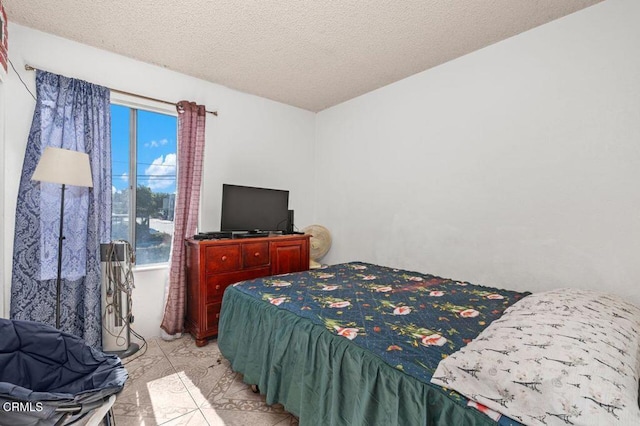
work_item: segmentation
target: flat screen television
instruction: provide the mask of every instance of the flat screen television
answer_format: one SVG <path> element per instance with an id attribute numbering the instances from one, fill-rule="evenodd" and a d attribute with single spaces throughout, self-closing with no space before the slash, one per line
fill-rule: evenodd
<path id="1" fill-rule="evenodd" d="M 283 231 L 287 230 L 288 214 L 288 205 L 289 191 L 273 189 L 223 184 L 221 220 L 221 231 L 242 231 L 246 232 L 257 231 Z"/>

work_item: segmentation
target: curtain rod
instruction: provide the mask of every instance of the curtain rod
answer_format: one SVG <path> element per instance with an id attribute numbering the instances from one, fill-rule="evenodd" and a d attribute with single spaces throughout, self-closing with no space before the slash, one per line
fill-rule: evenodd
<path id="1" fill-rule="evenodd" d="M 133 96 L 143 99 L 162 103 L 176 106 L 177 104 L 173 102 L 168 101 L 150 97 L 130 92 L 114 89 L 110 88 L 110 91 L 115 92 L 121 94 Z M 34 71 L 38 69 L 43 70 L 27 64 L 25 64 L 25 70 L 30 71 Z M 214 111 L 204 110 L 208 113 L 213 115 L 217 117 L 218 115 L 218 111 Z"/>

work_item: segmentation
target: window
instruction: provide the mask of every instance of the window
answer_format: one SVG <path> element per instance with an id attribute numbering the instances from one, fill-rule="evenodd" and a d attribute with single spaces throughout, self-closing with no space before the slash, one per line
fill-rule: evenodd
<path id="1" fill-rule="evenodd" d="M 144 265 L 164 263 L 169 260 L 174 224 L 174 212 L 176 185 L 177 121 L 176 116 L 115 104 L 111 104 L 112 168 L 112 240 L 126 240 L 134 243 L 137 265 Z"/>

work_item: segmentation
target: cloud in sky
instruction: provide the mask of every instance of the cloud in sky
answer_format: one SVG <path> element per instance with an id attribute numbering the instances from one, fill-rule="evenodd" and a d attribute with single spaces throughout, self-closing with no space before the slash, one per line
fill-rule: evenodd
<path id="1" fill-rule="evenodd" d="M 144 147 L 149 148 L 155 148 L 166 145 L 169 143 L 168 139 L 164 138 L 165 139 L 157 140 L 159 141 L 153 140 L 144 144 Z"/>
<path id="2" fill-rule="evenodd" d="M 150 189 L 155 191 L 165 189 L 175 185 L 176 171 L 176 153 L 170 153 L 165 156 L 161 156 L 153 160 L 152 164 L 145 169 L 145 180 Z"/>
<path id="3" fill-rule="evenodd" d="M 129 176 L 128 172 L 127 172 L 117 175 L 113 175 L 112 180 L 112 193 L 118 192 L 122 191 L 128 188 L 129 184 Z M 115 192 L 113 191 L 114 187 L 115 188 Z"/>

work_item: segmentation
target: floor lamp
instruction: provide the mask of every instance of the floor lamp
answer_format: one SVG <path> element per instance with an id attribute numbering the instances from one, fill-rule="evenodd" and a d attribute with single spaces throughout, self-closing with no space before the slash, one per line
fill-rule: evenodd
<path id="1" fill-rule="evenodd" d="M 64 202 L 66 185 L 71 185 L 85 187 L 92 187 L 93 185 L 89 158 L 88 154 L 65 149 L 50 147 L 46 147 L 32 176 L 32 180 L 37 181 L 62 184 L 61 193 L 60 216 L 58 251 L 57 275 L 56 290 L 56 327 L 60 329 L 60 308 L 61 286 L 62 250 L 64 237 L 63 233 L 64 213 Z"/>

